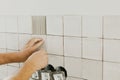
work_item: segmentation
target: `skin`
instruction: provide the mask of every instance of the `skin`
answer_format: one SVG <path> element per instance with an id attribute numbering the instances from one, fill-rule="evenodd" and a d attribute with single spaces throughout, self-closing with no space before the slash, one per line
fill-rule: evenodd
<path id="1" fill-rule="evenodd" d="M 24 64 L 17 73 L 12 76 L 9 77 L 3 80 L 29 80 L 29 79 L 33 73 L 37 70 L 44 68 L 47 64 L 48 63 L 48 59 L 47 52 L 43 49 L 39 49 L 42 45 L 44 42 L 42 39 L 37 39 L 33 38 L 35 39 L 31 39 L 25 46 L 22 51 L 18 52 L 10 53 L 0 54 L 0 64 L 3 64 L 15 62 L 24 62 Z"/>

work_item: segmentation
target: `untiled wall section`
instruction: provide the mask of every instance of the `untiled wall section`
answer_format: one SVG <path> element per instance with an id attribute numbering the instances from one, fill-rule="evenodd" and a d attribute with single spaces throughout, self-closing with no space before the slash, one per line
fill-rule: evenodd
<path id="1" fill-rule="evenodd" d="M 33 37 L 43 38 L 45 41 L 44 47 L 47 51 L 49 54 L 49 63 L 53 64 L 55 66 L 61 66 L 59 65 L 66 67 L 69 76 L 67 80 L 85 80 L 83 79 L 90 80 L 120 80 L 120 51 L 120 16 L 89 16 L 85 15 L 87 16 L 47 16 L 46 19 L 46 29 L 47 34 L 45 35 L 34 35 L 32 31 L 32 21 L 31 16 L 0 16 L 0 51 L 1 53 L 21 50 L 22 48 L 29 39 Z M 0 66 L 0 79 L 1 79 L 13 73 L 17 70 L 22 66 L 22 63 L 14 63 L 12 64 L 8 64 Z"/>

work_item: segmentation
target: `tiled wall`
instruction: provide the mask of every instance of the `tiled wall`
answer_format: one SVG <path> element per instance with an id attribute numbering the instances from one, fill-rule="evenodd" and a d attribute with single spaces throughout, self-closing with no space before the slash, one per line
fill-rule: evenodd
<path id="1" fill-rule="evenodd" d="M 33 37 L 40 37 L 44 38 L 45 42 L 44 48 L 46 49 L 49 54 L 49 63 L 53 64 L 55 66 L 61 66 L 59 65 L 65 66 L 68 72 L 68 76 L 69 76 L 67 80 L 85 80 L 83 79 L 90 80 L 120 80 L 120 16 L 47 16 L 46 19 L 46 29 L 47 35 L 36 35 L 32 34 L 32 24 L 31 17 L 29 16 L 1 16 L 0 19 L 0 53 L 5 52 L 16 51 L 20 50 L 29 39 Z M 15 63 L 13 64 L 8 64 L 0 66 L 0 78 L 6 77 L 8 75 L 15 72 L 23 64 Z"/>

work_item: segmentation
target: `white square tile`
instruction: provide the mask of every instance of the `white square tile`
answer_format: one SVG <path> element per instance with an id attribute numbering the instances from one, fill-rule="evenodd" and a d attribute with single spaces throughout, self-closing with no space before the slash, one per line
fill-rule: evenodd
<path id="1" fill-rule="evenodd" d="M 8 64 L 7 65 L 15 67 L 18 67 L 19 69 L 20 65 L 19 63 L 10 63 Z M 7 53 L 17 52 L 19 51 L 10 50 L 7 50 Z M 17 54 L 18 53 L 16 53 L 16 54 Z"/>
<path id="2" fill-rule="evenodd" d="M 18 34 L 7 34 L 7 49 L 18 50 Z"/>
<path id="3" fill-rule="evenodd" d="M 119 32 L 120 28 L 120 16 L 104 16 L 104 37 L 107 38 L 116 38 L 120 39 L 120 30 Z"/>
<path id="4" fill-rule="evenodd" d="M 64 35 L 69 36 L 77 36 L 81 37 L 81 16 L 64 16 Z"/>
<path id="5" fill-rule="evenodd" d="M 7 77 L 7 65 L 1 65 L 0 68 L 0 80 L 2 80 Z"/>
<path id="6" fill-rule="evenodd" d="M 27 33 L 31 34 L 32 32 L 32 17 L 30 16 L 18 16 L 18 32 L 21 33 Z"/>
<path id="7" fill-rule="evenodd" d="M 118 63 L 112 63 L 104 62 L 104 69 L 103 76 L 103 80 L 120 80 L 120 64 Z"/>
<path id="8" fill-rule="evenodd" d="M 104 40 L 104 59 L 105 61 L 109 61 L 120 62 L 120 40 Z"/>
<path id="9" fill-rule="evenodd" d="M 62 16 L 47 16 L 46 19 L 47 30 L 47 34 L 58 35 L 63 35 L 63 23 Z"/>
<path id="10" fill-rule="evenodd" d="M 27 42 L 31 39 L 31 35 L 27 34 L 19 34 L 19 50 L 23 49 Z"/>
<path id="11" fill-rule="evenodd" d="M 6 32 L 6 28 L 5 21 L 5 17 L 4 16 L 0 16 L 0 32 Z"/>
<path id="12" fill-rule="evenodd" d="M 102 61 L 96 61 L 90 60 L 82 59 L 82 71 L 83 69 L 82 74 L 82 78 L 89 80 L 102 80 Z"/>
<path id="13" fill-rule="evenodd" d="M 55 67 L 59 66 L 63 66 L 63 56 L 61 56 L 49 55 L 48 58 L 48 63 L 53 65 Z"/>
<path id="14" fill-rule="evenodd" d="M 51 54 L 63 55 L 63 37 L 57 36 L 47 36 L 47 52 Z"/>
<path id="15" fill-rule="evenodd" d="M 81 38 L 69 37 L 64 37 L 64 52 L 65 56 L 72 56 L 77 57 L 81 57 Z"/>
<path id="16" fill-rule="evenodd" d="M 100 16 L 83 16 L 83 20 L 82 23 L 83 27 L 82 28 L 83 32 L 83 36 L 86 37 L 102 37 L 102 17 Z"/>
<path id="17" fill-rule="evenodd" d="M 102 39 L 94 38 L 84 38 L 82 39 L 83 43 L 83 56 L 81 57 L 91 59 L 102 60 Z"/>
<path id="18" fill-rule="evenodd" d="M 5 20 L 6 26 L 6 31 L 9 32 L 17 33 L 18 31 L 18 27 L 17 23 L 18 25 L 17 20 L 17 16 L 6 16 L 6 22 Z"/>
<path id="19" fill-rule="evenodd" d="M 6 48 L 6 34 L 4 33 L 0 33 L 0 48 Z"/>
<path id="20" fill-rule="evenodd" d="M 11 66 L 7 66 L 7 75 L 10 76 L 14 74 L 16 74 L 19 69 L 19 68 Z"/>
<path id="21" fill-rule="evenodd" d="M 44 48 L 46 51 L 47 49 L 46 45 L 47 41 L 47 36 L 45 35 L 32 35 L 32 38 L 40 38 L 41 40 L 41 37 L 44 41 L 44 45 L 43 43 L 42 48 Z"/>
<path id="22" fill-rule="evenodd" d="M 73 58 L 65 57 L 65 67 L 68 72 L 68 76 L 78 77 L 81 78 L 82 76 L 82 63 L 80 58 Z"/>

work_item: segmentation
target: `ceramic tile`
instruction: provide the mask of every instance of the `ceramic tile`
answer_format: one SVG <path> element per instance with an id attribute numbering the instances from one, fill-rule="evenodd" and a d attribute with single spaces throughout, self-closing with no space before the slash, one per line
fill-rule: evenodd
<path id="1" fill-rule="evenodd" d="M 51 64 L 55 67 L 59 66 L 63 66 L 63 56 L 50 55 L 48 56 L 49 60 L 48 58 L 48 63 Z"/>
<path id="2" fill-rule="evenodd" d="M 102 60 L 102 39 L 94 38 L 83 38 L 82 42 L 83 40 L 83 58 L 93 59 L 98 60 Z"/>
<path id="3" fill-rule="evenodd" d="M 82 74 L 82 78 L 89 80 L 102 80 L 102 62 L 100 61 L 96 61 L 90 60 L 82 59 L 82 70 L 83 70 Z"/>
<path id="4" fill-rule="evenodd" d="M 46 19 L 47 30 L 47 34 L 58 35 L 63 35 L 63 25 L 62 16 L 47 16 Z"/>
<path id="5" fill-rule="evenodd" d="M 103 75 L 103 80 L 120 80 L 120 76 L 119 73 L 120 75 L 120 71 L 119 67 L 120 69 L 120 64 L 118 63 L 114 63 L 104 62 L 104 69 L 103 73 L 104 77 Z"/>
<path id="6" fill-rule="evenodd" d="M 25 33 L 32 34 L 32 17 L 30 16 L 18 16 L 18 32 L 21 33 Z"/>
<path id="7" fill-rule="evenodd" d="M 82 63 L 80 58 L 73 58 L 65 57 L 65 67 L 68 72 L 68 76 L 78 77 L 81 78 L 82 76 Z"/>
<path id="8" fill-rule="evenodd" d="M 120 16 L 104 16 L 104 37 L 107 38 L 115 38 L 120 39 L 120 30 L 119 32 L 120 28 L 119 25 L 120 27 Z"/>
<path id="9" fill-rule="evenodd" d="M 64 52 L 65 56 L 72 56 L 77 57 L 81 57 L 81 38 L 69 37 L 64 37 Z"/>
<path id="10" fill-rule="evenodd" d="M 8 34 L 6 35 L 7 37 L 7 49 L 18 50 L 18 34 Z"/>
<path id="11" fill-rule="evenodd" d="M 19 50 L 23 49 L 25 45 L 26 43 L 27 45 L 27 42 L 31 39 L 31 35 L 27 34 L 19 34 Z"/>
<path id="12" fill-rule="evenodd" d="M 6 46 L 6 34 L 4 33 L 0 33 L 0 48 L 4 48 L 5 50 Z"/>
<path id="13" fill-rule="evenodd" d="M 6 76 L 7 78 L 7 65 L 1 65 L 0 68 L 0 80 L 3 80 Z"/>
<path id="14" fill-rule="evenodd" d="M 32 38 L 40 38 L 41 40 L 41 37 L 44 41 L 44 45 L 43 43 L 42 48 L 45 48 L 43 49 L 47 50 L 46 46 L 47 40 L 47 36 L 45 35 L 32 35 Z"/>
<path id="15" fill-rule="evenodd" d="M 6 32 L 6 28 L 5 21 L 5 16 L 0 16 L 0 32 Z"/>
<path id="16" fill-rule="evenodd" d="M 1 54 L 6 53 L 6 49 L 0 49 L 0 52 Z"/>
<path id="17" fill-rule="evenodd" d="M 67 80 L 83 80 L 85 79 L 76 78 L 68 77 Z"/>
<path id="18" fill-rule="evenodd" d="M 46 16 L 32 16 L 32 33 L 35 35 L 46 35 Z"/>
<path id="19" fill-rule="evenodd" d="M 17 33 L 18 31 L 17 18 L 17 16 L 6 16 L 5 20 L 6 19 L 5 21 L 6 25 L 6 31 L 8 32 Z"/>
<path id="20" fill-rule="evenodd" d="M 47 36 L 47 52 L 52 54 L 63 55 L 63 37 L 57 36 Z"/>
<path id="21" fill-rule="evenodd" d="M 64 35 L 67 36 L 77 36 L 81 37 L 81 16 L 64 16 Z"/>
<path id="22" fill-rule="evenodd" d="M 83 27 L 82 28 L 83 32 L 83 36 L 88 37 L 102 37 L 102 17 L 100 16 L 83 16 L 82 19 L 83 20 L 82 23 Z"/>
<path id="23" fill-rule="evenodd" d="M 120 53 L 119 55 L 120 51 L 120 40 L 104 40 L 104 59 L 105 61 L 109 61 L 120 62 L 120 57 L 119 59 Z"/>
<path id="24" fill-rule="evenodd" d="M 10 76 L 11 76 L 16 73 L 19 69 L 19 68 L 11 66 L 7 66 L 7 75 Z"/>

